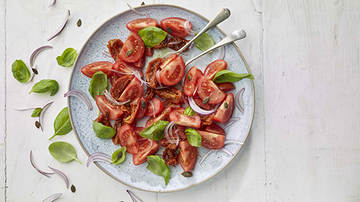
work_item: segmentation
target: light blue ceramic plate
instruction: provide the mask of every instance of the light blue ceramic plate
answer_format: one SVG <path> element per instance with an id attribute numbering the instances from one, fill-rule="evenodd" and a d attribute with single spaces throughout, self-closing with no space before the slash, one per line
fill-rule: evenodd
<path id="1" fill-rule="evenodd" d="M 92 100 L 93 110 L 89 110 L 81 101 L 74 97 L 69 97 L 68 102 L 70 113 L 71 121 L 77 137 L 80 144 L 88 156 L 95 152 L 102 152 L 111 155 L 119 146 L 112 143 L 111 139 L 107 140 L 100 139 L 95 136 L 92 127 L 92 122 L 98 115 L 98 110 L 95 102 L 91 97 L 88 90 L 90 79 L 82 74 L 80 70 L 84 65 L 98 61 L 111 60 L 102 53 L 106 48 L 108 40 L 118 38 L 125 41 L 129 33 L 125 25 L 128 22 L 142 17 L 129 10 L 127 10 L 111 18 L 98 28 L 85 43 L 80 52 L 74 67 L 69 86 L 69 90 L 77 89 L 85 92 Z M 200 158 L 209 150 L 202 147 L 198 149 L 198 158 L 191 178 L 186 178 L 181 175 L 183 171 L 180 166 L 170 167 L 171 173 L 171 177 L 169 183 L 165 186 L 164 179 L 160 176 L 154 174 L 146 169 L 147 163 L 138 166 L 132 165 L 132 154 L 127 154 L 125 162 L 119 165 L 115 165 L 104 163 L 95 163 L 99 168 L 114 179 L 126 185 L 142 190 L 157 192 L 171 192 L 186 189 L 201 183 L 213 177 L 227 166 L 241 149 L 241 145 L 235 144 L 229 144 L 224 147 L 235 155 L 230 156 L 222 152 L 211 153 L 203 163 L 199 164 Z M 237 89 L 233 90 L 234 96 L 240 89 L 245 88 L 243 96 L 244 106 L 244 114 L 235 108 L 233 116 L 241 119 L 226 129 L 226 139 L 234 139 L 245 142 L 250 130 L 253 121 L 254 111 L 254 82 L 248 79 L 244 79 L 234 83 Z M 136 8 L 140 12 L 144 12 L 159 22 L 163 19 L 169 17 L 180 17 L 186 19 L 190 18 L 194 31 L 198 32 L 207 24 L 208 20 L 202 16 L 186 9 L 177 6 L 163 5 L 148 5 Z M 245 61 L 238 47 L 234 44 L 226 45 L 226 53 L 225 60 L 228 64 L 228 69 L 237 73 L 250 73 L 250 70 Z M 204 56 L 191 64 L 202 70 L 218 55 L 218 49 L 213 52 Z M 207 32 L 216 43 L 227 35 L 219 29 L 215 28 Z M 182 55 L 185 61 L 199 54 L 200 50 L 194 48 Z M 155 52 L 153 58 L 147 58 L 147 63 L 154 58 L 165 53 Z M 145 123 L 146 119 L 139 122 Z M 240 27 L 234 27 L 234 29 L 240 29 Z"/>

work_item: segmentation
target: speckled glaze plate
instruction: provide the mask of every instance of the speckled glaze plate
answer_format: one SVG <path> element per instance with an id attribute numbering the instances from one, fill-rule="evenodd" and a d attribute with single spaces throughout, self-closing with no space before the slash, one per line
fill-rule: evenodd
<path id="1" fill-rule="evenodd" d="M 107 49 L 107 43 L 109 39 L 120 38 L 124 43 L 129 33 L 126 27 L 126 23 L 142 17 L 129 10 L 127 10 L 109 19 L 96 30 L 86 42 L 80 51 L 72 73 L 69 86 L 69 90 L 82 90 L 91 98 L 94 109 L 90 110 L 78 99 L 74 97 L 68 97 L 68 103 L 71 121 L 80 145 L 88 156 L 96 152 L 102 152 L 111 155 L 115 150 L 119 148 L 119 145 L 114 145 L 111 139 L 106 140 L 97 138 L 92 128 L 92 121 L 98 117 L 98 110 L 95 102 L 91 97 L 88 91 L 89 83 L 91 79 L 83 75 L 80 70 L 84 65 L 98 61 L 111 61 L 112 59 L 105 56 L 102 52 Z M 242 146 L 237 144 L 228 144 L 224 147 L 229 151 L 234 154 L 234 156 L 221 152 L 215 152 L 210 154 L 202 164 L 199 164 L 200 159 L 209 150 L 202 147 L 198 149 L 198 155 L 197 162 L 190 178 L 186 178 L 181 175 L 183 171 L 179 165 L 175 166 L 170 166 L 171 176 L 169 183 L 165 186 L 164 179 L 160 176 L 154 174 L 146 169 L 147 163 L 136 166 L 132 163 L 132 154 L 127 154 L 125 162 L 119 165 L 114 165 L 100 162 L 95 164 L 103 171 L 116 180 L 126 185 L 142 190 L 157 192 L 170 192 L 177 191 L 192 187 L 204 182 L 214 176 L 230 164 Z M 243 98 L 244 104 L 244 114 L 235 108 L 233 116 L 241 119 L 225 129 L 226 133 L 226 139 L 234 139 L 245 142 L 250 130 L 253 121 L 254 111 L 254 86 L 253 81 L 246 79 L 233 83 L 237 89 L 233 90 L 234 96 L 240 89 L 244 88 Z M 159 22 L 163 19 L 169 17 L 180 17 L 186 19 L 190 18 L 194 31 L 198 32 L 206 25 L 209 20 L 198 14 L 189 10 L 177 6 L 165 5 L 148 5 L 135 8 L 140 12 L 144 12 Z M 224 59 L 228 64 L 228 69 L 237 73 L 250 73 L 250 70 L 245 61 L 238 47 L 234 44 L 230 44 L 226 46 L 226 54 Z M 205 67 L 217 57 L 218 49 L 189 64 L 204 71 Z M 219 29 L 215 28 L 207 32 L 216 43 L 227 35 Z M 196 47 L 182 54 L 185 62 L 201 52 Z M 155 51 L 153 57 L 147 58 L 147 63 L 153 59 L 162 55 L 164 51 L 159 52 Z M 137 122 L 144 125 L 147 118 Z M 240 27 L 234 27 L 234 29 L 240 29 Z M 160 149 L 158 153 L 163 152 Z"/>

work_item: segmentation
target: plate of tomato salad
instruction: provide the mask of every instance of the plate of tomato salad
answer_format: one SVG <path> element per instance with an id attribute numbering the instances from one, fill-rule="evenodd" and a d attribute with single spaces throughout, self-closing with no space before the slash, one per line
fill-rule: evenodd
<path id="1" fill-rule="evenodd" d="M 218 141 L 235 140 L 244 143 L 249 134 L 253 122 L 255 101 L 254 86 L 253 80 L 245 79 L 236 82 L 219 85 L 209 81 L 209 76 L 214 68 L 205 69 L 218 58 L 216 57 L 220 50 L 216 50 L 191 63 L 188 67 L 181 69 L 175 69 L 182 65 L 180 58 L 185 62 L 202 52 L 194 46 L 177 57 L 162 59 L 158 59 L 167 52 L 172 51 L 168 45 L 179 46 L 182 42 L 168 43 L 167 47 L 159 49 L 150 49 L 141 44 L 139 36 L 135 34 L 139 24 L 128 23 L 148 17 L 140 16 L 131 10 L 126 10 L 104 22 L 90 37 L 81 48 L 70 79 L 69 90 L 79 90 L 85 92 L 90 99 L 94 110 L 89 110 L 79 99 L 69 96 L 68 101 L 71 122 L 78 140 L 85 153 L 89 156 L 97 151 L 110 155 L 116 150 L 121 147 L 120 142 L 127 147 L 126 161 L 118 165 L 101 162 L 95 163 L 101 170 L 114 179 L 128 186 L 142 190 L 154 192 L 171 192 L 186 189 L 204 182 L 217 174 L 231 163 L 241 148 L 241 144 L 226 144 L 222 146 L 228 153 L 219 151 L 211 153 L 203 160 L 204 155 L 208 154 L 210 149 L 216 149 Z M 170 179 L 166 185 L 162 176 L 156 175 L 147 169 L 147 164 L 139 153 L 147 153 L 140 148 L 148 147 L 152 154 L 162 156 L 167 140 L 154 141 L 151 145 L 151 149 L 141 138 L 138 134 L 143 129 L 150 126 L 158 120 L 167 120 L 176 122 L 176 134 L 181 133 L 187 128 L 195 129 L 202 137 L 204 145 L 194 149 L 182 135 L 176 138 L 181 138 L 174 153 L 176 157 L 169 160 L 178 161 L 175 165 L 169 165 L 170 173 Z M 174 36 L 189 40 L 192 36 L 186 34 L 181 26 L 187 19 L 191 24 L 191 30 L 198 32 L 207 24 L 209 20 L 194 12 L 178 6 L 155 4 L 135 8 L 138 12 L 145 13 L 153 20 L 145 20 L 146 26 L 157 26 L 168 32 L 168 40 Z M 119 102 L 130 100 L 133 105 L 127 103 L 127 108 L 110 110 L 108 102 L 104 96 L 97 96 L 94 100 L 88 90 L 91 77 L 96 71 L 100 69 L 107 75 L 110 85 L 109 90 L 116 85 L 122 90 L 114 90 L 110 93 Z M 225 56 L 218 66 L 224 67 L 225 60 L 226 69 L 240 74 L 251 73 L 243 55 L 235 44 L 230 44 L 225 47 Z M 112 125 L 117 121 L 122 124 L 116 129 L 117 133 L 112 139 L 101 139 L 96 136 L 93 129 L 93 121 L 100 118 L 101 114 L 105 115 Z M 183 115 L 186 107 L 186 94 L 190 95 L 194 94 L 194 102 L 203 109 L 210 110 L 215 107 L 219 109 L 209 119 Z M 132 142 L 119 137 L 122 131 L 130 131 L 136 134 L 138 148 L 132 148 Z M 216 43 L 227 35 L 217 27 L 206 32 Z M 233 96 L 242 90 L 242 111 L 238 110 L 233 104 L 234 100 Z M 225 127 L 229 114 L 223 106 L 226 99 L 226 109 L 232 108 L 231 117 L 237 117 L 235 122 L 229 126 Z M 131 73 L 120 75 L 110 69 L 120 70 L 125 67 L 132 69 Z M 156 72 L 147 71 L 152 64 L 154 66 L 169 63 Z M 198 85 L 195 81 L 201 83 L 209 88 L 190 90 Z M 138 76 L 146 81 L 146 85 L 133 75 L 136 70 Z M 192 177 L 183 177 L 184 170 L 190 172 Z M 209 96 L 208 91 L 215 92 L 215 96 Z M 169 29 L 167 23 L 176 26 Z M 141 107 L 142 103 L 146 103 L 147 108 Z M 108 51 L 112 56 L 102 54 Z M 190 77 L 197 79 L 190 83 Z M 172 87 L 166 88 L 160 88 L 168 85 Z M 136 114 L 131 112 L 136 108 Z"/>

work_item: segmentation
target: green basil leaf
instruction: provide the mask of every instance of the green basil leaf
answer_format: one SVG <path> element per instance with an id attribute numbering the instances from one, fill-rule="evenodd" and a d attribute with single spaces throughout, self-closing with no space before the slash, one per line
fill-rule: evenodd
<path id="1" fill-rule="evenodd" d="M 75 150 L 73 146 L 70 144 L 66 142 L 63 142 L 60 141 L 56 142 L 52 142 L 54 143 L 50 144 L 49 149 L 48 147 L 50 153 L 53 157 L 55 159 L 58 161 L 63 162 L 69 162 L 73 160 L 75 160 L 82 164 L 77 158 L 77 155 Z"/>
<path id="2" fill-rule="evenodd" d="M 140 136 L 153 140 L 160 140 L 164 138 L 164 130 L 169 123 L 169 121 L 165 121 L 161 120 L 154 123 L 150 126 L 146 128 L 142 131 L 140 132 Z"/>
<path id="3" fill-rule="evenodd" d="M 56 59 L 59 65 L 65 67 L 69 67 L 73 65 L 78 55 L 76 50 L 72 48 L 66 48 L 60 57 L 59 55 Z"/>
<path id="4" fill-rule="evenodd" d="M 163 177 L 165 181 L 165 185 L 167 185 L 169 181 L 170 177 L 170 171 L 168 167 L 165 163 L 165 161 L 158 156 L 156 155 L 151 155 L 147 157 L 147 161 L 148 165 L 147 164 L 147 169 L 154 173 L 154 174 L 159 175 Z"/>
<path id="5" fill-rule="evenodd" d="M 126 155 L 126 147 L 122 147 L 118 149 L 112 154 L 112 163 L 115 164 L 119 164 L 125 161 Z"/>
<path id="6" fill-rule="evenodd" d="M 54 128 L 55 132 L 53 136 L 48 139 L 50 140 L 56 136 L 59 135 L 65 135 L 69 133 L 72 129 L 72 127 L 69 116 L 68 107 L 65 107 L 65 108 L 61 110 L 59 114 L 57 116 L 54 122 Z"/>
<path id="7" fill-rule="evenodd" d="M 213 80 L 213 81 L 217 83 L 230 82 L 235 82 L 245 78 L 248 78 L 253 80 L 254 78 L 252 74 L 238 74 L 228 70 L 222 70 L 218 72 L 217 72 Z"/>
<path id="8" fill-rule="evenodd" d="M 138 33 L 142 39 L 144 43 L 144 45 L 148 48 L 154 47 L 160 43 L 166 38 L 167 32 L 157 27 L 148 27 L 140 30 Z"/>
<path id="9" fill-rule="evenodd" d="M 15 60 L 12 65 L 12 69 L 13 77 L 17 80 L 22 83 L 25 83 L 30 79 L 31 75 L 31 74 L 28 68 L 25 63 L 21 60 Z"/>
<path id="10" fill-rule="evenodd" d="M 190 145 L 197 147 L 200 147 L 201 145 L 201 143 L 202 139 L 200 135 L 195 129 L 189 128 L 184 131 L 186 135 L 188 141 Z"/>
<path id="11" fill-rule="evenodd" d="M 93 129 L 97 137 L 101 138 L 102 139 L 109 139 L 113 137 L 116 133 L 116 130 L 114 128 L 107 126 L 106 126 L 101 123 L 94 121 L 93 122 Z"/>
<path id="12" fill-rule="evenodd" d="M 194 41 L 195 46 L 199 49 L 203 51 L 205 51 L 214 45 L 214 42 L 211 37 L 206 33 L 204 33 Z"/>
<path id="13" fill-rule="evenodd" d="M 197 114 L 190 106 L 188 107 L 184 110 L 184 115 L 190 116 L 194 115 L 198 115 Z"/>
<path id="14" fill-rule="evenodd" d="M 35 108 L 32 113 L 31 116 L 32 117 L 39 117 L 40 113 L 42 109 L 43 108 Z"/>
<path id="15" fill-rule="evenodd" d="M 103 94 L 104 90 L 108 88 L 108 84 L 107 75 L 101 71 L 98 71 L 93 75 L 91 80 L 90 82 L 89 89 L 88 89 L 90 94 L 91 94 L 94 99 L 95 99 L 95 96 Z"/>
<path id="16" fill-rule="evenodd" d="M 56 80 L 50 79 L 44 79 L 34 84 L 34 85 L 29 93 L 30 94 L 31 92 L 38 93 L 45 93 L 50 91 L 50 96 L 52 96 L 56 94 L 58 92 L 59 88 L 59 84 Z"/>

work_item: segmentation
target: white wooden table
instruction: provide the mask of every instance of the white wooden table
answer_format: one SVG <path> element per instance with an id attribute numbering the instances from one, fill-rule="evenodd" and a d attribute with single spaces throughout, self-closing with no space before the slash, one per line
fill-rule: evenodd
<path id="1" fill-rule="evenodd" d="M 279 0 L 265 1 L 257 0 L 195 1 L 185 0 L 181 1 L 165 0 L 143 1 L 147 4 L 159 3 L 179 5 L 194 11 L 210 19 L 222 7 L 228 7 L 232 13 L 231 17 L 218 26 L 228 34 L 236 28 L 243 28 L 247 33 L 246 39 L 236 43 L 240 48 L 255 78 L 256 112 L 253 127 L 244 147 L 229 166 L 213 178 L 195 187 L 175 193 L 153 193 L 132 189 L 112 179 L 95 166 L 86 167 L 74 161 L 66 164 L 57 162 L 48 153 L 49 138 L 53 132 L 53 121 L 59 111 L 68 104 L 63 95 L 67 90 L 71 69 L 58 66 L 55 59 L 66 47 L 80 48 L 93 31 L 107 19 L 128 8 L 125 1 L 59 0 L 52 9 L 47 7 L 48 2 L 43 0 L 1 0 L 0 5 L 0 36 L 2 43 L 0 47 L 0 139 L 0 201 L 41 201 L 53 193 L 64 193 L 58 201 L 132 201 L 125 190 L 129 189 L 144 202 L 183 201 L 360 201 L 360 117 L 359 64 L 360 2 L 356 0 L 323 0 L 311 1 L 303 0 L 287 1 Z M 35 80 L 42 78 L 55 78 L 61 86 L 59 92 L 53 97 L 37 94 L 28 94 L 32 86 L 19 83 L 12 76 L 11 65 L 17 58 L 27 62 L 32 51 L 46 43 L 54 48 L 38 55 L 39 73 Z M 38 166 L 45 169 L 47 165 L 53 165 L 67 174 L 70 181 L 77 189 L 74 194 L 66 188 L 60 178 L 46 178 L 37 173 L 29 163 L 29 150 L 34 152 Z M 34 119 L 30 117 L 31 112 L 14 111 L 14 107 L 40 106 L 53 99 L 55 104 L 47 110 L 44 120 L 44 133 L 34 127 Z M 61 35 L 49 42 L 45 41 L 59 25 L 67 8 L 72 12 L 67 26 Z M 78 157 L 84 161 L 88 158 L 79 145 L 73 131 L 68 135 L 56 138 L 72 143 L 77 151 Z M 129 0 L 129 4 L 139 6 L 141 1 Z M 82 20 L 81 28 L 75 25 L 78 19 Z"/>

